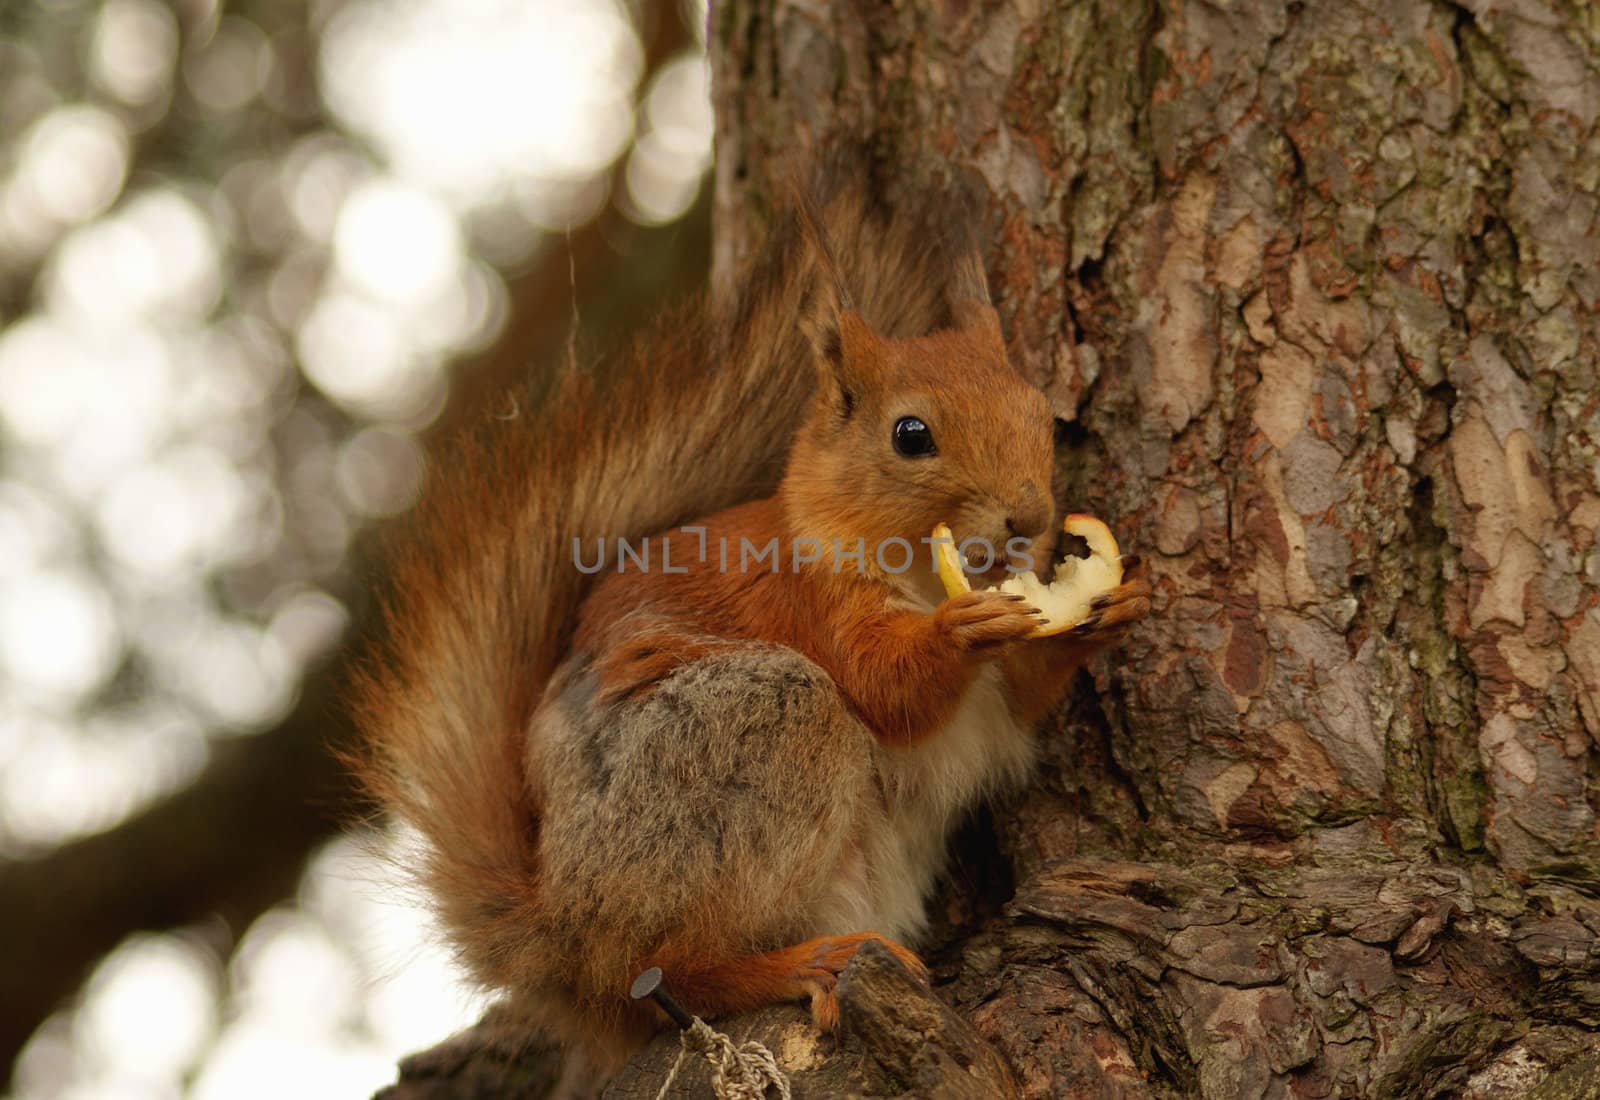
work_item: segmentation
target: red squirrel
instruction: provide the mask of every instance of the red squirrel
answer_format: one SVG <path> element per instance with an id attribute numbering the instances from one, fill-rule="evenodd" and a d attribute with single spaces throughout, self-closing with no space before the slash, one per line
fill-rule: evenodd
<path id="1" fill-rule="evenodd" d="M 910 968 L 950 832 L 984 795 L 1025 778 L 1035 758 L 1033 726 L 1061 700 L 1080 665 L 1149 612 L 1150 585 L 1136 556 L 1086 624 L 1057 638 L 1027 639 L 1039 616 L 1019 598 L 985 591 L 944 599 L 925 539 L 936 525 L 1027 554 L 1001 553 L 992 570 L 1047 565 L 1058 523 L 1052 492 L 1055 422 L 1043 394 L 1011 368 L 978 253 L 937 198 L 910 213 L 881 210 L 857 182 L 815 201 L 801 194 L 731 304 L 698 303 L 658 321 L 606 375 L 568 372 L 541 394 L 534 414 L 485 415 L 433 464 L 411 538 L 395 557 L 386 644 L 356 683 L 364 781 L 383 807 L 421 833 L 426 853 L 418 873 L 461 962 L 524 1023 L 568 1048 L 568 1091 L 592 1091 L 664 1021 L 627 998 L 632 977 L 653 965 L 688 1011 L 704 1016 L 805 998 L 819 1027 L 836 1027 L 835 978 L 864 941 L 884 941 Z"/>

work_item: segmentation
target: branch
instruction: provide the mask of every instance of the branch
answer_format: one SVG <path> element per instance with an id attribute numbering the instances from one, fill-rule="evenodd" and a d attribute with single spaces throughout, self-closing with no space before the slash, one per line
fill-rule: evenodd
<path id="1" fill-rule="evenodd" d="M 350 812 L 350 783 L 327 750 L 330 739 L 344 736 L 349 727 L 337 703 L 337 674 L 331 667 L 314 675 L 299 705 L 278 728 L 247 739 L 214 743 L 211 763 L 194 782 L 118 828 L 66 844 L 43 858 L 0 864 L 0 942 L 9 945 L 6 965 L 0 968 L 0 1066 L 8 1068 L 35 1027 L 81 982 L 95 961 L 133 930 L 171 928 L 219 914 L 235 930 L 294 890 L 306 853 Z"/>
<path id="2" fill-rule="evenodd" d="M 885 948 L 869 942 L 854 958 L 838 981 L 842 1034 L 838 1043 L 816 1031 L 807 1014 L 795 1005 L 771 1008 L 714 1022 L 714 1026 L 739 1042 L 755 1038 L 773 1052 L 797 1098 L 845 1096 L 864 1098 L 915 1096 L 932 1100 L 995 1100 L 1019 1095 L 1006 1061 L 965 1021 L 908 972 Z M 559 1056 L 546 1047 L 518 1047 L 511 1024 L 492 1015 L 479 1026 L 402 1063 L 400 1082 L 379 1094 L 379 1100 L 457 1100 L 461 1097 L 499 1095 L 544 1096 L 559 1076 Z M 682 1049 L 676 1032 L 663 1033 L 633 1059 L 603 1093 L 605 1100 L 656 1100 Z M 709 1066 L 698 1057 L 685 1055 L 669 1096 L 700 1097 L 711 1095 Z"/>

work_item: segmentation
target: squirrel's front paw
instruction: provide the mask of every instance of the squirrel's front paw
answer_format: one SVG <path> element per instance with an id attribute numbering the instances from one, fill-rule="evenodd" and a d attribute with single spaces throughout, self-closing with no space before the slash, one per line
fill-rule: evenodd
<path id="1" fill-rule="evenodd" d="M 1149 615 L 1152 590 L 1148 575 L 1148 567 L 1137 554 L 1122 555 L 1123 583 L 1093 600 L 1089 617 L 1060 636 L 1066 639 L 1101 646 L 1118 642 L 1130 627 Z"/>
<path id="2" fill-rule="evenodd" d="M 936 625 L 948 634 L 954 644 L 963 649 L 981 649 L 1028 637 L 1040 627 L 1044 620 L 1038 608 L 1032 606 L 1020 595 L 990 591 L 979 591 L 961 594 L 947 599 L 935 612 Z"/>

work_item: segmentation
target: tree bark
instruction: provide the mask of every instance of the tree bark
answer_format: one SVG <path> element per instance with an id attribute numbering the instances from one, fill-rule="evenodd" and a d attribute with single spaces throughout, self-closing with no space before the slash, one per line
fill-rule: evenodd
<path id="1" fill-rule="evenodd" d="M 1006 913 L 951 949 L 944 990 L 1013 1061 L 1029 1095 L 1488 1095 L 1507 1066 L 1555 1062 L 1595 1046 L 1600 919 L 1594 743 L 1600 735 L 1600 395 L 1595 366 L 1600 330 L 1600 19 L 1589 6 L 1553 3 L 1125 3 L 776 4 L 736 0 L 712 13 L 719 124 L 716 272 L 724 279 L 760 235 L 797 132 L 819 146 L 841 135 L 869 133 L 890 194 L 953 176 L 983 197 L 991 274 L 1016 362 L 1079 427 L 1063 473 L 1068 503 L 1104 516 L 1158 577 L 1157 611 L 1049 732 L 1043 781 L 997 816 L 999 847 L 1018 884 Z"/>
<path id="2" fill-rule="evenodd" d="M 939 910 L 949 927 L 934 957 L 938 992 L 1008 1059 L 1023 1097 L 1471 1096 L 1588 1095 L 1600 1048 L 1600 851 L 1595 814 L 1600 757 L 1600 390 L 1595 373 L 1600 332 L 1600 12 L 1575 2 L 1347 3 L 946 0 L 940 3 L 726 0 L 710 13 L 718 135 L 714 285 L 725 285 L 764 234 L 798 150 L 867 137 L 876 179 L 891 199 L 954 180 L 980 196 L 991 277 L 1015 362 L 1075 425 L 1062 472 L 1066 503 L 1100 515 L 1153 565 L 1158 610 L 1111 659 L 1099 661 L 1049 729 L 1040 779 L 971 830 Z"/>

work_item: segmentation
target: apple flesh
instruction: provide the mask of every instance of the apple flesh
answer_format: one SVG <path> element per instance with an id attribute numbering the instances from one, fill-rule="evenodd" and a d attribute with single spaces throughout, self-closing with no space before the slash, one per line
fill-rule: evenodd
<path id="1" fill-rule="evenodd" d="M 1123 579 L 1119 548 L 1107 525 L 1092 516 L 1072 513 L 1063 523 L 1064 533 L 1084 538 L 1091 554 L 1085 559 L 1068 554 L 1055 568 L 1052 580 L 1047 585 L 1031 572 L 1016 573 L 998 585 L 983 589 L 1022 596 L 1040 610 L 1046 621 L 1032 636 L 1050 636 L 1074 628 L 1090 616 L 1092 600 L 1119 587 Z M 973 591 L 949 527 L 941 523 L 934 530 L 938 554 L 938 573 L 949 597 Z"/>

